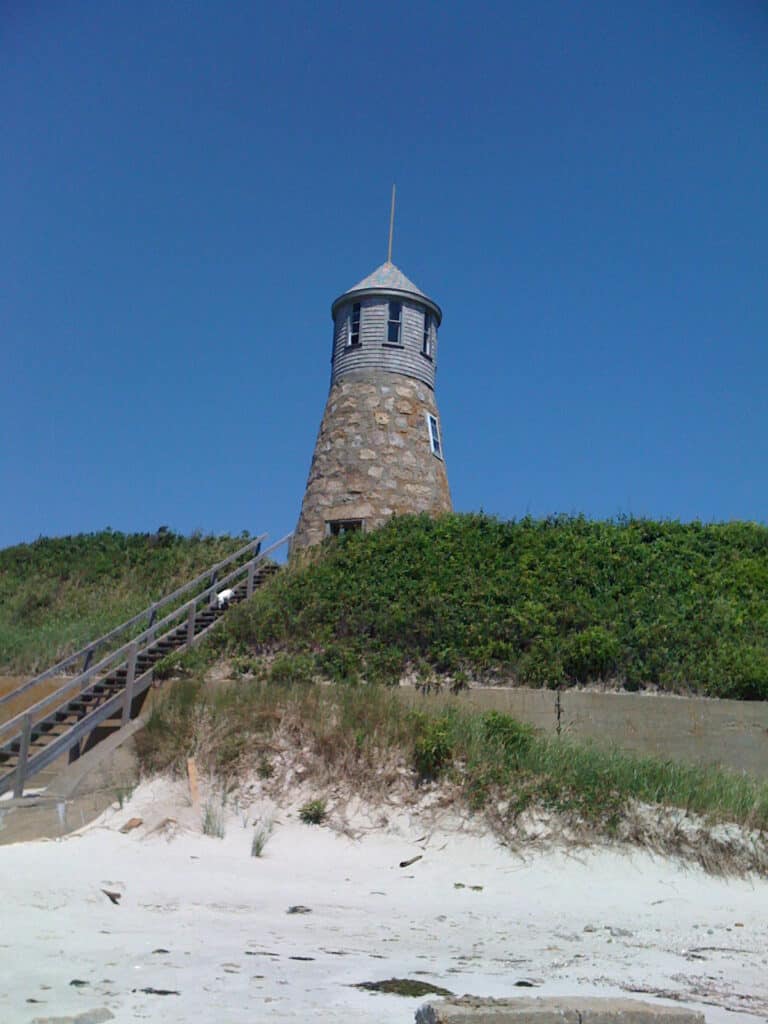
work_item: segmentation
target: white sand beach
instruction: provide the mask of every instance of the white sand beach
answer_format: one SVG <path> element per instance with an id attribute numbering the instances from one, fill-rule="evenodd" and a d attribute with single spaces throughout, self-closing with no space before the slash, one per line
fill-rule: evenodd
<path id="1" fill-rule="evenodd" d="M 271 808 L 255 785 L 239 806 L 230 801 L 224 839 L 205 836 L 183 784 L 159 780 L 141 784 L 121 809 L 116 805 L 93 824 L 63 839 L 0 847 L 0 870 L 3 882 L 0 970 L 0 1022 L 18 1024 L 105 1007 L 117 1022 L 162 1021 L 166 1024 L 252 1024 L 259 1021 L 406 1023 L 429 997 L 411 998 L 357 989 L 359 983 L 394 978 L 425 980 L 461 995 L 636 995 L 700 1009 L 710 1022 L 737 1024 L 768 1018 L 768 880 L 754 878 L 726 880 L 649 855 L 613 849 L 508 851 L 489 836 L 461 833 L 450 820 L 437 827 L 402 812 L 379 822 L 351 808 L 354 838 L 330 827 L 302 825 L 294 807 Z M 274 814 L 274 831 L 260 859 L 250 856 L 253 819 Z M 133 816 L 143 823 L 124 835 L 119 830 Z M 120 894 L 115 904 L 102 890 Z M 405 869 L 399 863 L 422 856 Z"/>

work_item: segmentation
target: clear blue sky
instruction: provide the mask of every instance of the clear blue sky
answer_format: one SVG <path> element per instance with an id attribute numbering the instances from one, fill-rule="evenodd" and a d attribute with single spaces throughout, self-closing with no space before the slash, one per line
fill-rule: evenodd
<path id="1" fill-rule="evenodd" d="M 765 519 L 768 512 L 768 345 L 768 6 L 759 0 L 452 2 L 89 2 L 0 4 L 0 356 L 0 544 L 103 528 L 287 533 L 295 525 L 329 381 L 330 302 L 385 259 L 390 183 L 399 186 L 394 261 L 444 309 L 437 391 L 454 506 L 511 517 L 567 512 L 712 520 Z"/>

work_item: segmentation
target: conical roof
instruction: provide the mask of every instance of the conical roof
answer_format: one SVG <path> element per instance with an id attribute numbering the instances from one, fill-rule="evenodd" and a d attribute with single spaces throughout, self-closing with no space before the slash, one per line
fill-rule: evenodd
<path id="1" fill-rule="evenodd" d="M 350 290 L 355 291 L 382 288 L 389 290 L 402 291 L 426 297 L 424 292 L 409 280 L 401 270 L 391 262 L 385 262 Z"/>
<path id="2" fill-rule="evenodd" d="M 334 315 L 337 306 L 351 297 L 366 294 L 396 294 L 400 293 L 419 299 L 431 308 L 436 314 L 439 322 L 443 316 L 440 307 L 412 282 L 405 275 L 400 269 L 391 262 L 387 261 L 381 265 L 365 278 L 335 300 L 332 306 L 332 315 Z"/>

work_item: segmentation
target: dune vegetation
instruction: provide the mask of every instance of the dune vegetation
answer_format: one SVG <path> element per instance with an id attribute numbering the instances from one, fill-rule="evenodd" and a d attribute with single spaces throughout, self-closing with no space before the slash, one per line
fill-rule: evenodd
<path id="1" fill-rule="evenodd" d="M 189 756 L 226 793 L 255 775 L 278 794 L 297 785 L 310 786 L 313 796 L 302 808 L 301 820 L 322 822 L 337 799 L 342 805 L 352 794 L 375 805 L 417 806 L 425 795 L 461 817 L 471 816 L 507 843 L 528 842 L 537 837 L 584 843 L 597 839 L 622 841 L 695 861 L 714 872 L 768 871 L 768 783 L 726 771 L 680 764 L 540 735 L 530 726 L 500 712 L 476 713 L 450 702 L 420 702 L 413 707 L 392 687 L 341 684 L 328 686 L 243 679 L 210 686 L 198 675 L 178 681 L 152 709 L 146 727 L 135 737 L 143 772 L 185 775 Z M 739 825 L 744 831 L 730 832 L 727 825 Z"/>

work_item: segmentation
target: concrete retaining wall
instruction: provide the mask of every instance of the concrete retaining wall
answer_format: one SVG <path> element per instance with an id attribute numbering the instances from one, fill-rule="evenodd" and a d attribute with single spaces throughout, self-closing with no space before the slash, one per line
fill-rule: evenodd
<path id="1" fill-rule="evenodd" d="M 139 781 L 138 765 L 133 746 L 133 736 L 145 723 L 145 717 L 141 716 L 112 734 L 71 764 L 66 765 L 66 756 L 59 759 L 60 770 L 42 794 L 0 801 L 0 845 L 46 838 L 57 839 L 89 823 L 123 795 L 130 793 Z"/>
<path id="2" fill-rule="evenodd" d="M 589 739 L 602 746 L 616 746 L 630 751 L 701 765 L 717 765 L 768 779 L 768 702 L 746 702 L 643 694 L 587 692 L 568 690 L 558 692 L 525 688 L 477 687 L 454 696 L 426 695 L 411 690 L 408 699 L 454 702 L 480 710 L 500 710 L 531 724 L 544 733 L 556 734 L 559 726 L 562 735 L 574 739 Z"/>

